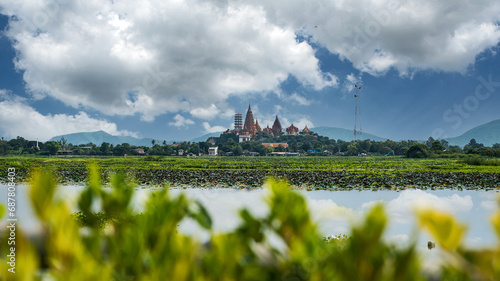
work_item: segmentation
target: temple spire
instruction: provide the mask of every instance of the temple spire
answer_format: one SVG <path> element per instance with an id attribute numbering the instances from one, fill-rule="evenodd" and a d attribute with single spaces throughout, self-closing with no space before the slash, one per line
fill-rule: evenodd
<path id="1" fill-rule="evenodd" d="M 257 119 L 256 118 L 255 127 L 255 132 L 257 132 L 262 131 L 262 130 L 259 124 Z"/>
<path id="2" fill-rule="evenodd" d="M 251 110 L 250 103 L 249 106 L 246 116 L 243 131 L 247 134 L 254 135 L 255 133 L 255 124 L 252 111 Z"/>
<path id="3" fill-rule="evenodd" d="M 274 123 L 272 127 L 273 134 L 277 136 L 278 135 L 282 134 L 283 130 L 281 126 L 281 124 L 279 120 L 277 115 L 276 114 L 276 118 Z"/>

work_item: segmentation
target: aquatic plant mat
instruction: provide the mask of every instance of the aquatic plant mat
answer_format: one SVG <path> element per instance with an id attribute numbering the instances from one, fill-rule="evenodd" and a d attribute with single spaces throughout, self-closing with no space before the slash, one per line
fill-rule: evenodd
<path id="1" fill-rule="evenodd" d="M 87 176 L 87 168 L 89 164 L 98 164 L 101 168 L 102 178 L 107 179 L 109 174 L 124 172 L 138 184 L 158 186 L 169 184 L 173 186 L 201 187 L 261 188 L 265 178 L 270 176 L 288 180 L 294 188 L 317 189 L 403 189 L 407 188 L 436 189 L 444 188 L 467 189 L 495 189 L 500 187 L 500 165 L 473 165 L 459 159 L 410 159 L 399 157 L 260 157 L 207 157 L 185 158 L 180 157 L 88 158 L 0 158 L 0 180 L 6 182 L 7 168 L 15 167 L 19 181 L 26 181 L 33 170 L 44 168 L 52 170 L 61 184 L 84 184 Z"/>

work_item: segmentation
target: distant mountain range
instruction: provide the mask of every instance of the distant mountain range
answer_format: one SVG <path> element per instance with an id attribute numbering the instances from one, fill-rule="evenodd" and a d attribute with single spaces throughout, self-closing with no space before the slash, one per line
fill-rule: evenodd
<path id="1" fill-rule="evenodd" d="M 318 134 L 318 135 L 327 137 L 331 139 L 337 140 L 340 139 L 345 141 L 349 141 L 353 140 L 354 134 L 353 130 L 346 129 L 333 127 L 318 127 L 314 128 L 311 128 L 311 131 Z M 362 139 L 365 140 L 381 141 L 385 141 L 388 139 L 371 134 L 367 133 L 363 133 L 362 135 Z"/>
<path id="2" fill-rule="evenodd" d="M 138 138 L 127 136 L 117 136 L 111 135 L 103 131 L 85 132 L 62 135 L 53 137 L 50 141 L 58 141 L 63 137 L 70 143 L 76 145 L 92 143 L 99 145 L 105 142 L 115 145 L 124 143 L 128 143 L 131 145 L 152 147 L 152 138 Z M 491 146 L 496 143 L 500 143 L 500 119 L 476 127 L 466 132 L 460 136 L 446 139 L 450 145 L 457 145 L 462 147 L 469 143 L 470 139 L 474 138 L 478 143 L 482 143 L 486 146 Z M 317 127 L 310 130 L 314 132 L 331 139 L 349 141 L 353 139 L 353 130 L 333 127 Z M 191 142 L 200 142 L 205 141 L 211 137 L 218 137 L 223 131 L 206 134 L 191 140 Z M 388 139 L 367 133 L 363 133 L 362 139 L 368 139 L 376 141 L 384 141 Z M 167 141 L 168 144 L 172 144 L 174 141 Z M 162 141 L 156 140 L 159 145 Z"/>
<path id="3" fill-rule="evenodd" d="M 445 139 L 449 142 L 449 145 L 457 145 L 462 147 L 469 143 L 471 139 L 475 139 L 477 143 L 481 143 L 485 145 L 490 147 L 496 143 L 500 143 L 500 119 L 472 128 L 463 134 L 457 137 Z"/>
<path id="4" fill-rule="evenodd" d="M 127 136 L 115 136 L 105 132 L 101 130 L 102 131 L 90 132 L 84 132 L 68 134 L 64 135 L 56 136 L 50 139 L 50 141 L 58 141 L 64 137 L 67 141 L 69 143 L 76 145 L 92 143 L 100 146 L 104 142 L 115 145 L 125 143 L 136 146 L 144 146 L 151 147 L 153 138 L 138 138 Z M 162 141 L 154 140 L 160 145 Z M 166 142 L 170 144 L 174 142 L 170 141 Z"/>
<path id="5" fill-rule="evenodd" d="M 208 138 L 214 137 L 218 137 L 225 131 L 219 131 L 221 132 L 210 133 L 203 135 L 199 137 L 195 138 L 191 140 L 192 144 L 194 142 L 202 142 L 207 141 Z"/>

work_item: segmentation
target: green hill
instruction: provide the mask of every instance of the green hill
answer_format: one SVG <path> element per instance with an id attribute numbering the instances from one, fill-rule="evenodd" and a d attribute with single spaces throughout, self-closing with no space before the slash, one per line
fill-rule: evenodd
<path id="1" fill-rule="evenodd" d="M 446 139 L 450 145 L 457 145 L 461 147 L 465 146 L 473 138 L 478 142 L 490 147 L 496 143 L 500 143 L 500 119 L 472 128 L 463 134 L 457 137 L 451 138 Z"/>
<path id="2" fill-rule="evenodd" d="M 203 142 L 207 141 L 208 138 L 213 137 L 219 137 L 223 132 L 224 131 L 219 131 L 221 132 L 210 133 L 203 135 L 199 137 L 195 138 L 191 140 L 192 143 L 199 142 Z"/>
<path id="3" fill-rule="evenodd" d="M 317 127 L 310 130 L 320 135 L 328 137 L 328 138 L 337 140 L 340 139 L 346 141 L 351 141 L 353 138 L 353 131 L 351 130 L 341 128 L 329 127 Z M 201 142 L 206 140 L 211 137 L 218 137 L 224 132 L 219 132 L 211 133 L 192 139 L 191 142 Z M 383 141 L 388 140 L 372 134 L 367 133 L 363 133 L 363 139 L 368 139 L 378 141 Z"/>
<path id="4" fill-rule="evenodd" d="M 104 142 L 115 145 L 125 143 L 136 146 L 152 146 L 152 138 L 138 138 L 127 136 L 117 136 L 111 135 L 103 131 L 97 131 L 95 132 L 82 132 L 56 136 L 50 139 L 50 141 L 57 141 L 64 137 L 67 141 L 69 143 L 76 145 L 92 143 L 100 146 Z M 162 141 L 156 140 L 157 143 L 161 144 Z M 169 144 L 173 143 L 170 140 Z"/>
<path id="5" fill-rule="evenodd" d="M 353 130 L 343 129 L 344 128 L 328 127 L 318 127 L 314 128 L 311 128 L 311 130 L 321 136 L 323 136 L 336 140 L 340 139 L 345 141 L 349 141 L 353 140 Z M 388 140 L 372 134 L 367 133 L 363 133 L 362 139 L 364 140 L 371 139 L 369 140 L 379 141 L 383 141 Z"/>

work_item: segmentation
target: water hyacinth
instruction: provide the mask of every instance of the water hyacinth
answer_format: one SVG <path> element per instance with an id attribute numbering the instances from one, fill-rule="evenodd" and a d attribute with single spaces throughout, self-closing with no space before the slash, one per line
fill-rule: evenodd
<path id="1" fill-rule="evenodd" d="M 286 157 L 278 159 L 271 157 L 232 157 L 210 158 L 140 157 L 136 158 L 116 158 L 92 159 L 80 158 L 72 159 L 28 158 L 4 158 L 0 166 L 0 181 L 6 182 L 6 172 L 8 167 L 14 167 L 18 171 L 17 180 L 25 182 L 32 177 L 31 172 L 33 168 L 42 168 L 51 170 L 56 176 L 59 183 L 84 185 L 88 175 L 86 167 L 89 163 L 97 163 L 101 168 L 101 178 L 107 183 L 110 174 L 120 172 L 134 178 L 139 184 L 162 186 L 167 183 L 175 186 L 260 188 L 267 177 L 287 179 L 294 187 L 320 189 L 342 189 L 365 188 L 396 189 L 401 187 L 426 189 L 433 188 L 491 189 L 500 187 L 500 166 L 493 165 L 496 160 L 482 160 L 479 165 L 473 165 L 474 161 L 451 159 L 409 159 L 397 157 Z"/>

